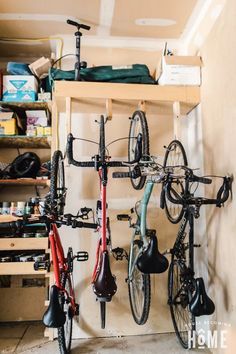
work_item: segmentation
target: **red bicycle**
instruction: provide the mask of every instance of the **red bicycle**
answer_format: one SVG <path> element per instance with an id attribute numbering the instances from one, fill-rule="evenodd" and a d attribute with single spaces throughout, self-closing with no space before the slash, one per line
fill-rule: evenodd
<path id="1" fill-rule="evenodd" d="M 56 150 L 52 158 L 50 192 L 47 198 L 46 207 L 45 211 L 47 216 L 41 216 L 39 221 L 44 223 L 48 229 L 50 246 L 51 250 L 54 276 L 55 276 L 55 284 L 51 287 L 49 299 L 49 306 L 43 317 L 43 323 L 48 327 L 58 328 L 58 341 L 61 354 L 69 354 L 71 347 L 73 317 L 79 315 L 79 304 L 76 302 L 74 290 L 73 275 L 73 260 L 84 261 L 88 260 L 88 253 L 84 251 L 77 252 L 74 256 L 71 246 L 69 247 L 66 255 L 65 255 L 58 231 L 58 226 L 63 225 L 70 226 L 73 228 L 86 228 L 97 229 L 97 224 L 79 221 L 76 219 L 80 218 L 85 219 L 90 209 L 85 208 L 75 216 L 68 214 L 63 216 L 66 192 L 64 174 L 64 167 L 62 153 Z M 50 264 L 47 260 L 46 262 L 35 262 L 34 266 L 36 270 L 50 268 Z M 35 223 L 36 219 L 30 222 Z"/>
<path id="2" fill-rule="evenodd" d="M 108 172 L 109 167 L 134 167 L 130 172 L 123 172 L 121 177 L 127 177 L 136 178 L 140 177 L 139 170 L 135 169 L 135 166 L 142 156 L 142 134 L 135 135 L 136 149 L 135 160 L 127 162 L 115 161 L 110 161 L 110 158 L 107 153 L 107 148 L 105 144 L 105 123 L 104 118 L 102 115 L 99 123 L 100 127 L 100 131 L 99 150 L 98 154 L 93 157 L 93 161 L 78 161 L 73 158 L 73 142 L 76 138 L 71 134 L 68 135 L 67 146 L 67 154 L 69 163 L 79 167 L 94 167 L 98 172 L 100 184 L 100 198 L 97 202 L 96 211 L 96 222 L 98 227 L 97 230 L 99 235 L 98 240 L 96 254 L 96 259 L 92 279 L 93 290 L 100 304 L 101 324 L 101 328 L 105 328 L 106 307 L 106 303 L 111 301 L 117 289 L 115 278 L 112 274 L 110 264 L 109 251 L 112 251 L 111 240 L 111 235 L 109 219 L 107 215 L 107 210 L 108 206 L 107 201 L 107 194 Z"/>

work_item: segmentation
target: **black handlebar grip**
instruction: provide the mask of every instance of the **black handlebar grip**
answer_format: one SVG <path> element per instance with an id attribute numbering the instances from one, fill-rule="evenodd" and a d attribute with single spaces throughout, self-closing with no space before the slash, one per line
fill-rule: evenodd
<path id="1" fill-rule="evenodd" d="M 73 220 L 72 224 L 72 228 L 82 228 L 97 229 L 98 225 L 94 223 L 85 223 L 80 221 L 74 220 Z"/>
<path id="2" fill-rule="evenodd" d="M 212 179 L 204 177 L 199 177 L 195 175 L 194 174 L 192 180 L 195 182 L 199 182 L 205 184 L 210 184 L 212 183 Z"/>
<path id="3" fill-rule="evenodd" d="M 113 178 L 132 178 L 132 173 L 130 172 L 113 172 L 112 175 Z"/>
<path id="4" fill-rule="evenodd" d="M 74 139 L 72 134 L 70 134 L 72 133 L 68 134 L 67 141 L 66 151 L 68 159 L 69 164 L 71 164 L 73 160 L 73 141 Z"/>
<path id="5" fill-rule="evenodd" d="M 13 222 L 1 222 L 0 225 L 0 230 L 1 228 L 4 229 L 9 228 L 10 230 L 13 226 L 14 228 L 14 226 Z"/>
<path id="6" fill-rule="evenodd" d="M 165 192 L 164 185 L 161 191 L 160 198 L 160 208 L 163 209 L 164 209 L 165 203 Z"/>

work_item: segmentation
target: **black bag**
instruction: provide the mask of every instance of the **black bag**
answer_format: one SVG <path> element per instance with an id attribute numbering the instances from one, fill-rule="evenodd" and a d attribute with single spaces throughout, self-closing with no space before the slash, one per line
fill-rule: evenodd
<path id="1" fill-rule="evenodd" d="M 27 152 L 23 154 L 22 154 L 15 158 L 11 164 L 9 171 L 9 174 L 11 178 L 27 178 L 25 177 L 31 178 L 35 178 L 40 168 L 41 164 L 40 157 L 39 159 L 38 155 L 32 152 Z"/>

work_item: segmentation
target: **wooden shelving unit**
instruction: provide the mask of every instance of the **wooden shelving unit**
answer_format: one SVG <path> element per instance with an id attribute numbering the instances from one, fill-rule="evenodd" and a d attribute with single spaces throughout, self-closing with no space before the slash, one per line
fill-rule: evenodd
<path id="1" fill-rule="evenodd" d="M 50 180 L 27 178 L 21 178 L 19 179 L 1 179 L 0 182 L 0 186 L 3 185 L 22 186 L 41 186 L 48 187 L 50 184 Z"/>
<path id="2" fill-rule="evenodd" d="M 0 276 L 10 277 L 10 288 L 0 288 L 0 297 L 3 299 L 0 311 L 2 315 L 1 320 L 32 320 L 41 319 L 42 315 L 46 308 L 44 309 L 45 304 L 48 299 L 48 289 L 54 282 L 53 272 L 45 270 L 34 271 L 34 262 L 0 262 Z M 0 250 L 2 254 L 10 254 L 46 253 L 50 255 L 48 237 L 42 238 L 0 237 Z M 35 193 L 35 186 L 40 186 L 46 189 L 50 184 L 50 180 L 45 179 L 21 178 L 19 179 L 0 179 L 0 186 L 1 190 L 6 187 L 6 191 L 2 200 L 9 195 L 15 195 L 14 199 L 9 200 L 19 200 L 19 195 L 18 190 L 22 196 L 26 193 L 34 197 Z M 51 149 L 52 136 L 32 137 L 17 135 L 19 136 L 0 136 L 0 146 L 3 156 L 5 153 L 4 149 L 9 149 L 22 148 L 30 151 L 33 149 Z M 51 102 L 0 102 L 0 107 L 12 109 L 17 108 L 20 112 L 23 111 L 23 118 L 25 110 L 42 110 L 51 111 Z M 44 286 L 36 286 L 29 287 L 22 285 L 24 279 L 36 279 L 39 278 L 44 279 Z M 0 222 L 8 222 L 17 218 L 9 215 L 0 215 Z M 32 311 L 26 306 L 28 298 L 35 299 L 36 307 L 33 302 L 31 305 Z M 48 156 L 48 151 L 40 151 L 38 156 Z M 46 335 L 53 339 L 53 330 L 49 329 Z M 15 155 L 15 151 L 9 151 L 9 156 Z M 11 316 L 9 313 L 8 307 L 11 306 Z M 14 187 L 14 191 L 8 187 Z M 24 188 L 25 186 L 31 187 L 33 188 Z M 5 300 L 10 298 L 10 302 Z M 23 201 L 25 197 L 21 197 Z M 18 285 L 14 285 L 16 281 Z"/>
<path id="3" fill-rule="evenodd" d="M 46 149 L 50 148 L 51 144 L 51 136 L 36 137 L 32 137 L 16 135 L 12 136 L 0 135 L 0 148 L 35 148 L 33 149 L 38 148 Z"/>

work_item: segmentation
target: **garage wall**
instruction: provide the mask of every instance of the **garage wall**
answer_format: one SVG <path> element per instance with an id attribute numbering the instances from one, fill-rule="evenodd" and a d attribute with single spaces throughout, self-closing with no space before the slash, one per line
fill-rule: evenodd
<path id="1" fill-rule="evenodd" d="M 217 175 L 236 174 L 236 166 L 234 157 L 236 145 L 235 139 L 236 133 L 236 108 L 235 93 L 236 71 L 235 67 L 236 59 L 236 24 L 235 20 L 236 14 L 235 0 L 228 0 L 222 13 L 201 49 L 199 54 L 203 57 L 202 84 L 201 92 L 202 100 L 202 119 L 203 137 L 204 159 L 205 171 Z M 235 258 L 236 240 L 235 236 L 236 222 L 235 216 L 236 208 L 236 203 L 234 198 L 226 203 L 225 208 L 217 209 L 213 207 L 206 207 L 207 227 L 206 234 L 208 241 L 209 269 L 209 278 L 210 294 L 214 299 L 216 306 L 215 315 L 210 318 L 220 322 L 231 323 L 234 333 L 234 328 L 236 324 L 236 302 L 235 298 L 236 288 L 235 278 L 236 266 Z M 213 188 L 216 193 L 218 185 L 214 183 Z M 233 197 L 235 197 L 235 181 L 233 187 Z M 233 354 L 232 347 L 228 352 Z M 217 324 L 216 329 L 222 329 Z"/>

